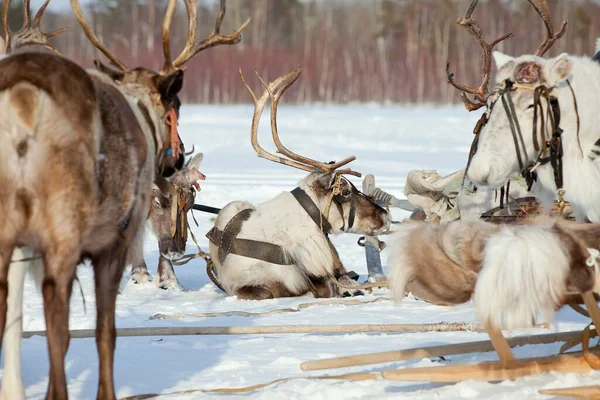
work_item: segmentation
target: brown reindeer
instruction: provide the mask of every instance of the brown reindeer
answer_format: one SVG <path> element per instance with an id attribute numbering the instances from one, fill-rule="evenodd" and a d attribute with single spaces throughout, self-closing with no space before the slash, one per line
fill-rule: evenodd
<path id="1" fill-rule="evenodd" d="M 195 1 L 186 1 L 192 30 L 183 54 L 171 63 L 169 44 L 169 29 L 177 0 L 169 0 L 163 28 L 163 40 L 166 60 L 162 71 L 158 73 L 145 68 L 128 69 L 99 43 L 84 19 L 78 1 L 71 0 L 73 11 L 90 41 L 108 57 L 120 70 L 113 70 L 96 61 L 97 70 L 87 71 L 62 56 L 37 52 L 27 52 L 11 55 L 1 60 L 0 91 L 0 136 L 5 144 L 0 150 L 0 244 L 0 332 L 5 332 L 9 268 L 13 251 L 25 247 L 39 253 L 44 265 L 42 288 L 50 357 L 50 376 L 47 398 L 68 398 L 64 361 L 69 343 L 68 323 L 70 298 L 76 266 L 82 259 L 90 259 L 94 268 L 97 315 L 96 338 L 100 360 L 98 398 L 115 399 L 113 376 L 115 340 L 115 301 L 124 266 L 141 252 L 142 227 L 147 215 L 155 172 L 162 176 L 171 174 L 183 164 L 183 148 L 178 138 L 177 125 L 179 102 L 177 95 L 182 86 L 184 72 L 179 68 L 201 50 L 221 44 L 233 44 L 240 40 L 239 31 L 230 36 L 219 35 L 219 27 L 225 13 L 222 6 L 214 32 L 205 41 L 195 44 Z M 7 28 L 7 50 L 11 51 L 11 38 Z M 10 6 L 6 0 L 4 10 Z"/>
<path id="2" fill-rule="evenodd" d="M 188 225 L 187 220 L 187 213 L 192 209 L 196 194 L 200 189 L 198 181 L 206 178 L 198 169 L 203 158 L 203 154 L 199 153 L 192 158 L 183 169 L 175 173 L 170 180 L 162 179 L 156 179 L 152 189 L 152 201 L 149 212 L 148 225 L 158 241 L 159 253 L 159 258 L 157 276 L 157 286 L 163 289 L 178 289 L 179 285 L 171 261 L 183 257 L 186 246 Z M 142 283 L 151 280 L 145 262 L 143 258 L 132 265 L 131 279 L 136 283 Z"/>

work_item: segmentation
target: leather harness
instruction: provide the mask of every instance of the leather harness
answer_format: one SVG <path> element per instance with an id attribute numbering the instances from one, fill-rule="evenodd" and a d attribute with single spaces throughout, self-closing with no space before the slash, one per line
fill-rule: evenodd
<path id="1" fill-rule="evenodd" d="M 292 259 L 282 246 L 270 243 L 237 237 L 241 230 L 243 223 L 248 220 L 255 209 L 245 209 L 236 214 L 227 224 L 222 232 L 215 225 L 206 235 L 210 242 L 218 247 L 218 255 L 220 263 L 224 262 L 228 254 L 232 254 L 260 260 L 279 265 L 294 265 L 297 261 Z M 297 186 L 291 193 L 301 206 L 320 229 L 324 235 L 333 254 L 336 255 L 335 250 L 328 236 L 332 232 L 332 227 L 328 220 L 306 192 Z M 353 226 L 356 213 L 354 195 L 363 193 L 352 191 L 351 208 L 348 218 L 348 230 Z M 332 201 L 338 208 L 343 216 L 340 195 L 334 195 Z M 347 182 L 355 189 L 351 182 Z M 346 229 L 344 224 L 342 230 Z M 334 256 L 334 260 L 338 258 Z"/>

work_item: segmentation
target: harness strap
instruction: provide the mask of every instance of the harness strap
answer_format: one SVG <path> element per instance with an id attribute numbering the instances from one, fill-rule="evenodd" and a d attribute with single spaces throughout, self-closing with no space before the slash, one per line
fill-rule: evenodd
<path id="1" fill-rule="evenodd" d="M 281 246 L 275 244 L 248 239 L 242 239 L 237 237 L 241 230 L 243 223 L 249 219 L 254 210 L 252 209 L 246 209 L 233 216 L 222 232 L 215 226 L 205 235 L 212 243 L 218 247 L 218 255 L 220 263 L 224 262 L 228 254 L 232 254 L 236 255 L 260 260 L 274 264 L 283 265 L 291 265 L 295 263 L 285 252 Z"/>
<path id="2" fill-rule="evenodd" d="M 327 235 L 332 231 L 332 227 L 326 218 L 310 197 L 301 188 L 297 187 L 291 191 L 291 193 L 301 206 L 307 213 L 324 234 Z"/>

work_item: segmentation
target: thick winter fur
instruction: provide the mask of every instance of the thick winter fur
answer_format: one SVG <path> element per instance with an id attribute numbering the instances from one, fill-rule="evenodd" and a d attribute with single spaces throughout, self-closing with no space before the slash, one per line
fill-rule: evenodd
<path id="1" fill-rule="evenodd" d="M 598 248 L 600 224 L 582 224 L 546 218 L 526 226 L 506 226 L 490 237 L 484 252 L 484 264 L 476 286 L 474 298 L 478 316 L 495 327 L 508 329 L 532 326 L 535 322 L 538 314 L 549 322 L 555 311 L 563 304 L 568 293 L 584 293 L 593 289 L 597 278 L 595 268 L 585 265 L 589 254 L 587 248 Z"/>
<path id="2" fill-rule="evenodd" d="M 215 264 L 218 280 L 228 294 L 250 299 L 296 296 L 311 292 L 318 297 L 328 297 L 334 295 L 333 291 L 326 288 L 328 278 L 335 275 L 335 263 L 330 244 L 325 236 L 290 192 L 284 192 L 273 199 L 260 204 L 256 207 L 249 203 L 240 201 L 229 203 L 219 214 L 215 222 L 216 228 L 223 230 L 231 218 L 242 210 L 250 208 L 256 209 L 249 219 L 244 222 L 238 237 L 262 241 L 282 246 L 290 260 L 294 260 L 294 265 L 276 265 L 255 259 L 229 254 L 222 265 L 219 261 L 218 247 L 210 242 L 210 255 Z M 356 218 L 353 228 L 348 231 L 370 235 L 377 234 L 389 227 L 389 217 L 386 211 L 376 206 L 360 195 L 356 195 Z M 311 173 L 297 185 L 304 190 L 321 210 L 325 208 L 332 178 L 331 174 Z M 340 233 L 343 226 L 348 226 L 350 203 L 343 203 L 343 217 L 334 203 L 331 207 L 329 221 L 333 228 L 333 234 Z"/>
<path id="3" fill-rule="evenodd" d="M 405 293 L 412 292 L 415 296 L 432 303 L 442 305 L 458 304 L 469 301 L 473 293 L 478 274 L 481 268 L 484 247 L 489 237 L 499 229 L 498 225 L 481 221 L 454 221 L 444 225 L 431 223 L 409 221 L 400 225 L 389 241 L 388 248 L 390 252 L 388 261 L 389 271 L 389 287 L 396 300 L 401 300 Z"/>
<path id="4" fill-rule="evenodd" d="M 150 96 L 157 96 L 157 86 L 147 87 L 135 82 L 118 82 L 99 72 L 87 72 L 68 60 L 52 54 L 24 53 L 9 56 L 0 60 L 0 136 L 4 145 L 0 147 L 0 240 L 0 332 L 5 332 L 7 287 L 22 287 L 22 274 L 10 274 L 9 268 L 12 255 L 24 246 L 23 254 L 34 252 L 41 255 L 44 266 L 42 288 L 50 354 L 50 373 L 49 398 L 67 398 L 64 357 L 68 348 L 68 307 L 76 266 L 82 258 L 90 258 L 95 270 L 97 315 L 97 339 L 100 361 L 99 398 L 114 398 L 113 363 L 115 340 L 114 315 L 118 285 L 126 263 L 141 249 L 144 221 L 148 212 L 148 202 L 155 169 L 164 170 L 156 161 L 162 150 L 155 147 L 156 135 L 165 136 L 166 127 L 161 119 L 161 109 Z M 16 396 L 22 395 L 22 383 L 18 385 L 17 361 L 8 364 L 5 373 Z M 11 289 L 8 317 L 12 320 L 22 305 L 22 295 Z M 11 360 L 16 360 L 16 330 L 22 330 L 19 323 L 6 331 Z M 10 270 L 27 268 L 26 263 L 14 263 Z M 149 111 L 144 116 L 140 104 Z"/>
<path id="5" fill-rule="evenodd" d="M 206 178 L 199 170 L 204 155 L 200 153 L 193 157 L 190 161 L 182 170 L 178 171 L 168 180 L 158 177 L 155 181 L 152 188 L 152 198 L 147 226 L 157 239 L 160 253 L 159 257 L 156 284 L 162 289 L 176 289 L 180 288 L 171 260 L 178 259 L 184 255 L 187 239 L 183 226 L 182 215 L 188 213 L 194 204 L 196 193 L 200 188 L 198 181 Z M 135 283 L 142 283 L 151 280 L 143 255 L 141 259 L 133 262 L 131 278 Z M 184 198 L 184 206 L 182 212 L 178 214 L 173 222 L 172 213 L 173 202 Z M 176 226 L 174 235 L 172 235 L 172 226 L 175 221 Z"/>
<path id="6" fill-rule="evenodd" d="M 558 97 L 561 111 L 561 128 L 565 131 L 562 135 L 564 153 L 563 160 L 564 188 L 566 192 L 565 199 L 570 202 L 578 221 L 582 221 L 586 218 L 593 222 L 600 222 L 600 187 L 592 183 L 600 181 L 600 158 L 592 159 L 594 150 L 598 150 L 596 143 L 600 137 L 598 130 L 600 116 L 595 106 L 600 100 L 600 64 L 587 57 L 579 57 L 563 54 L 551 59 L 546 59 L 531 55 L 525 55 L 515 58 L 496 52 L 494 58 L 498 70 L 496 81 L 500 83 L 508 78 L 518 81 L 519 73 L 527 64 L 534 63 L 541 72 L 537 81 L 530 83 L 534 86 L 542 84 L 554 88 L 552 92 Z M 481 132 L 477 151 L 471 162 L 467 175 L 475 184 L 494 187 L 503 186 L 511 175 L 520 172 L 516 152 L 507 116 L 499 100 L 490 115 L 490 119 Z M 532 137 L 533 121 L 533 91 L 520 89 L 513 92 L 513 99 L 517 116 L 522 132 L 526 150 L 525 165 L 535 161 L 539 152 L 534 150 Z M 538 180 L 531 190 L 546 207 L 557 198 L 552 166 L 548 163 L 537 168 Z M 579 139 L 577 132 L 577 120 L 574 102 L 567 80 L 571 83 L 577 102 L 580 122 Z M 544 116 L 546 107 L 544 103 Z"/>

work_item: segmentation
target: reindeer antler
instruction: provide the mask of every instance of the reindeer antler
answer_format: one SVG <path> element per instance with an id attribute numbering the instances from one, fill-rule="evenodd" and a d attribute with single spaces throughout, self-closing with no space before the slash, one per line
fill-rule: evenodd
<path id="1" fill-rule="evenodd" d="M 535 10 L 541 17 L 546 27 L 547 32 L 547 36 L 537 49 L 535 55 L 542 57 L 550 47 L 551 48 L 554 43 L 563 36 L 566 31 L 568 21 L 563 21 L 561 28 L 556 34 L 554 31 L 550 11 L 546 0 L 528 0 Z"/>
<path id="2" fill-rule="evenodd" d="M 330 173 L 347 164 L 356 159 L 353 155 L 339 162 L 330 164 L 317 161 L 294 153 L 286 148 L 280 141 L 276 122 L 278 102 L 285 91 L 297 80 L 301 73 L 300 68 L 278 78 L 269 84 L 266 84 L 262 78 L 256 74 L 265 90 L 260 99 L 257 99 L 254 93 L 246 82 L 240 68 L 239 73 L 244 85 L 249 92 L 254 102 L 255 107 L 252 124 L 251 137 L 252 144 L 259 157 L 306 171 L 313 172 L 316 170 L 326 173 Z M 271 97 L 271 124 L 272 136 L 278 152 L 289 158 L 289 159 L 277 156 L 264 150 L 258 143 L 257 134 L 260 117 L 267 101 L 267 97 Z M 350 169 L 337 170 L 337 174 L 348 174 L 360 177 L 361 174 Z"/>
<path id="3" fill-rule="evenodd" d="M 128 71 L 127 67 L 120 61 L 103 45 L 100 42 L 93 32 L 91 28 L 85 19 L 78 0 L 70 0 L 71 5 L 74 13 L 84 32 L 89 41 L 99 50 L 118 68 L 122 71 Z"/>
<path id="4" fill-rule="evenodd" d="M 24 0 L 24 22 L 22 28 L 11 37 L 11 33 L 8 23 L 8 13 L 10 6 L 11 0 L 5 0 L 3 4 L 3 20 L 6 44 L 6 53 L 13 51 L 26 45 L 34 44 L 43 46 L 59 54 L 61 53 L 52 45 L 48 41 L 48 39 L 57 36 L 66 31 L 69 27 L 65 27 L 49 33 L 43 33 L 40 28 L 40 22 L 48 5 L 51 0 L 46 0 L 35 16 L 33 22 L 31 21 L 30 4 L 30 0 Z"/>
<path id="5" fill-rule="evenodd" d="M 221 45 L 231 45 L 239 43 L 242 38 L 241 34 L 250 21 L 250 17 L 243 23 L 237 31 L 230 35 L 222 35 L 220 31 L 226 10 L 226 0 L 220 0 L 220 7 L 213 31 L 203 40 L 199 43 L 195 43 L 197 27 L 197 0 L 184 0 L 189 22 L 188 35 L 185 47 L 179 56 L 171 63 L 170 44 L 170 28 L 171 22 L 175 9 L 176 0 L 171 0 L 168 5 L 165 20 L 163 24 L 163 47 L 165 62 L 161 73 L 166 74 L 178 69 L 198 53 L 205 49 Z"/>
<path id="6" fill-rule="evenodd" d="M 482 37 L 482 31 L 475 20 L 471 18 L 474 11 L 478 3 L 478 0 L 473 0 L 470 5 L 465 15 L 457 20 L 457 24 L 466 29 L 478 42 L 482 50 L 482 70 L 483 80 L 479 87 L 475 88 L 457 83 L 454 81 L 454 73 L 450 72 L 449 61 L 446 65 L 446 70 L 448 82 L 460 91 L 459 97 L 464 104 L 468 111 L 474 111 L 486 105 L 487 96 L 489 96 L 488 87 L 491 76 L 491 62 L 492 64 L 491 52 L 495 45 L 513 36 L 512 32 L 507 34 L 488 44 Z M 468 98 L 467 93 L 474 94 L 474 101 Z"/>

